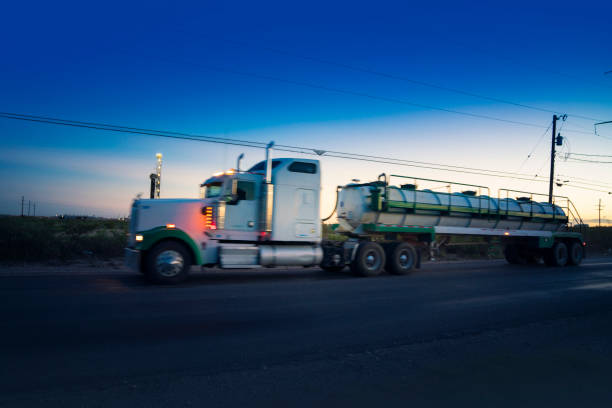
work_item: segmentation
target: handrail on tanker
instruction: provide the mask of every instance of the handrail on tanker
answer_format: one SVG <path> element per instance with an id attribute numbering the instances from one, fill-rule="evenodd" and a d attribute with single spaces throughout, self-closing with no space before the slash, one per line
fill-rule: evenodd
<path id="1" fill-rule="evenodd" d="M 379 181 L 381 176 L 385 175 L 385 200 L 387 200 L 387 187 L 392 177 L 395 177 L 409 179 L 414 181 L 415 189 L 416 192 L 416 181 L 427 181 L 448 184 L 448 193 L 449 197 L 448 202 L 448 210 L 450 213 L 452 205 L 451 194 L 452 185 L 471 187 L 476 187 L 478 190 L 478 195 L 477 197 L 479 205 L 477 213 L 482 214 L 483 210 L 482 201 L 484 198 L 481 193 L 481 189 L 487 189 L 487 207 L 486 209 L 489 215 L 491 211 L 490 188 L 485 186 L 470 184 L 448 181 L 407 176 L 392 174 L 387 178 L 384 173 L 378 176 Z M 416 209 L 417 202 L 416 201 L 416 193 L 413 208 Z"/>
<path id="2" fill-rule="evenodd" d="M 487 216 L 491 216 L 491 203 L 490 188 L 486 186 L 448 181 L 393 174 L 389 175 L 383 173 L 378 176 L 377 181 L 384 181 L 384 201 L 386 207 L 388 200 L 388 188 L 392 177 L 413 180 L 415 188 L 415 194 L 413 204 L 413 209 L 415 211 L 418 203 L 416 197 L 417 181 L 426 181 L 447 184 L 448 190 L 448 211 L 450 212 L 452 208 L 452 185 L 478 188 L 478 196 L 473 198 L 478 198 L 478 215 L 482 214 L 485 209 L 487 212 Z M 553 196 L 552 203 L 552 219 L 554 222 L 557 218 L 557 208 L 564 210 L 568 221 L 572 218 L 573 222 L 583 225 L 584 223 L 577 209 L 573 203 L 568 197 L 562 196 Z M 533 207 L 534 203 L 540 204 L 533 200 L 534 196 L 548 197 L 548 194 L 509 189 L 498 189 L 498 200 L 496 214 L 499 217 L 504 211 L 502 208 L 502 192 L 506 192 L 505 205 L 505 216 L 509 215 L 509 205 L 510 193 L 528 194 L 530 206 L 529 216 L 534 217 Z M 481 193 L 481 189 L 486 189 L 486 197 L 488 206 L 483 209 L 482 200 L 486 198 Z M 566 201 L 564 206 L 556 204 L 561 199 Z"/>

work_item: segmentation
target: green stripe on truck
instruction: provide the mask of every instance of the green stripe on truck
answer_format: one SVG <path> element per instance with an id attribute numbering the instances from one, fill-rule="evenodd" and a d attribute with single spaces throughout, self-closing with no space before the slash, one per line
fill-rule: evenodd
<path id="1" fill-rule="evenodd" d="M 431 210 L 445 212 L 458 212 L 474 214 L 488 214 L 494 216 L 505 215 L 528 218 L 538 218 L 559 221 L 567 221 L 568 217 L 566 216 L 549 214 L 524 212 L 500 210 L 485 208 L 470 207 L 452 206 L 436 204 L 430 204 L 409 202 L 393 201 L 388 201 L 388 208 L 400 208 L 420 210 Z"/>
<path id="2" fill-rule="evenodd" d="M 433 241 L 435 237 L 435 231 L 433 227 L 411 227 L 397 226 L 374 224 L 364 224 L 363 227 L 364 231 L 371 232 L 393 232 L 415 234 L 429 235 L 431 240 Z"/>
<path id="3" fill-rule="evenodd" d="M 143 236 L 143 241 L 135 243 L 135 249 L 143 251 L 147 250 L 160 241 L 164 239 L 173 239 L 181 241 L 190 248 L 194 257 L 195 264 L 200 265 L 202 264 L 202 258 L 200 250 L 196 244 L 187 233 L 179 229 L 169 229 L 165 227 L 157 227 L 146 231 L 142 231 L 135 233 Z"/>

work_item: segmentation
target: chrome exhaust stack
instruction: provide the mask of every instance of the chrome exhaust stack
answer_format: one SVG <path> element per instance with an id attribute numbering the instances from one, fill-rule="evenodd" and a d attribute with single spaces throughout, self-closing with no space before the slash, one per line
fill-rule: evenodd
<path id="1" fill-rule="evenodd" d="M 242 153 L 238 156 L 236 166 L 236 172 L 239 173 L 240 171 L 240 163 L 241 161 L 244 157 L 244 153 Z"/>
<path id="2" fill-rule="evenodd" d="M 272 140 L 266 147 L 266 164 L 265 179 L 262 185 L 261 205 L 260 212 L 260 230 L 262 234 L 262 238 L 266 238 L 269 239 L 269 235 L 272 230 L 273 202 L 274 200 L 274 186 L 272 183 L 272 166 L 271 151 L 274 143 Z"/>

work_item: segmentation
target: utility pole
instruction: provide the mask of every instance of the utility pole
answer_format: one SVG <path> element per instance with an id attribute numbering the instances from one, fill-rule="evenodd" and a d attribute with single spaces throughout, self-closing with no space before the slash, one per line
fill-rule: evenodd
<path id="1" fill-rule="evenodd" d="M 562 139 L 560 135 L 557 135 L 556 128 L 556 122 L 560 119 L 566 121 L 567 115 L 565 114 L 561 116 L 553 115 L 552 126 L 551 151 L 551 160 L 550 158 L 551 166 L 550 170 L 549 191 L 549 203 L 552 204 L 553 202 L 553 196 L 554 174 L 554 170 L 556 151 L 556 145 L 562 145 Z"/>
<path id="2" fill-rule="evenodd" d="M 559 118 L 557 115 L 553 114 L 552 125 L 552 131 L 551 154 L 551 160 L 550 158 L 551 166 L 550 170 L 549 191 L 549 204 L 553 204 L 553 196 L 554 174 L 554 169 L 556 150 L 555 151 L 556 135 L 556 123 Z"/>
<path id="3" fill-rule="evenodd" d="M 603 208 L 601 203 L 601 199 L 599 199 L 598 208 L 598 227 L 601 227 L 601 212 L 602 208 Z"/>
<path id="4" fill-rule="evenodd" d="M 31 203 L 31 200 L 28 200 L 28 210 L 27 214 L 29 218 L 30 215 Z"/>
<path id="5" fill-rule="evenodd" d="M 21 205 L 21 217 L 25 216 L 24 215 L 24 196 L 22 196 Z"/>
<path id="6" fill-rule="evenodd" d="M 36 203 L 33 203 L 33 215 L 35 218 L 36 214 Z"/>

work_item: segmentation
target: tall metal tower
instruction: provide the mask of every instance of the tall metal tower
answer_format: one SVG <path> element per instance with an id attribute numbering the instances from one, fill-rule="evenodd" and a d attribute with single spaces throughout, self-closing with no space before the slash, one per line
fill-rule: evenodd
<path id="1" fill-rule="evenodd" d="M 161 152 L 156 154 L 157 162 L 156 170 L 155 191 L 155 198 L 159 199 L 160 197 L 161 178 L 162 160 L 162 156 Z"/>

